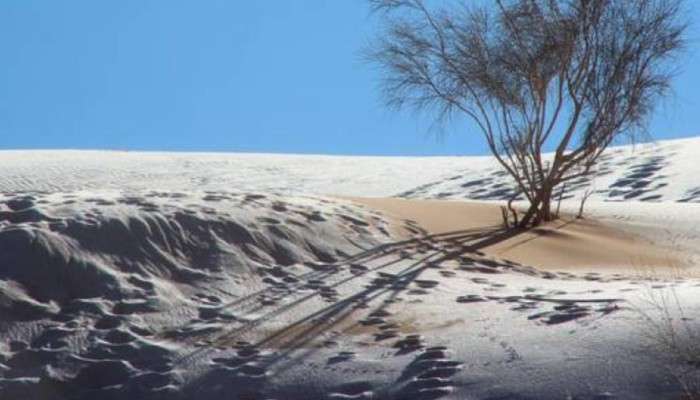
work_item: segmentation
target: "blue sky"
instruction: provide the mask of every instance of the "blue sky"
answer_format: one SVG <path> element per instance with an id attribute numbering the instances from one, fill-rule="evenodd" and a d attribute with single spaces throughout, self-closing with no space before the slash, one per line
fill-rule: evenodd
<path id="1" fill-rule="evenodd" d="M 483 154 L 486 150 L 480 136 L 463 123 L 447 126 L 445 139 L 439 140 L 429 133 L 430 118 L 385 110 L 377 90 L 378 72 L 360 60 L 360 51 L 376 32 L 377 22 L 362 0 L 277 0 L 273 1 L 203 0 L 128 0 L 110 1 L 80 0 L 1 0 L 0 13 L 0 148 L 69 148 L 147 150 L 272 152 L 399 155 L 442 155 Z M 700 62 L 698 28 L 690 30 L 688 54 L 679 62 L 684 71 L 675 82 L 675 96 L 667 100 L 653 119 L 650 130 L 656 139 L 700 135 Z M 697 15 L 698 6 L 690 2 L 691 14 Z"/>

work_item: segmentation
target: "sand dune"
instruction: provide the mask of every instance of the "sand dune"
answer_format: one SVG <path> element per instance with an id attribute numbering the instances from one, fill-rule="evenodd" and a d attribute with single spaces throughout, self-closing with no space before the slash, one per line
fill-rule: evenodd
<path id="1" fill-rule="evenodd" d="M 528 232 L 503 232 L 499 207 L 511 184 L 489 157 L 406 158 L 52 151 L 0 151 L 0 343 L 0 399 L 42 400 L 227 398 L 252 400 L 363 399 L 669 399 L 682 396 L 680 376 L 700 379 L 700 370 L 677 355 L 695 347 L 694 324 L 700 314 L 696 273 L 700 244 L 700 211 L 696 159 L 700 138 L 611 150 L 594 179 L 580 182 L 564 191 L 563 214 L 575 210 L 582 189 L 596 187 L 585 221 L 567 218 Z M 672 349 L 657 335 L 675 328 Z"/>
<path id="2" fill-rule="evenodd" d="M 388 236 L 381 217 L 344 202 L 312 197 L 279 197 L 265 194 L 221 192 L 192 193 L 153 191 L 138 194 L 94 191 L 45 195 L 0 195 L 0 338 L 0 393 L 3 399 L 45 399 L 92 398 L 97 393 L 124 398 L 174 398 L 174 386 L 188 391 L 180 359 L 202 345 L 193 340 L 216 336 L 242 321 L 257 319 L 253 311 L 283 303 L 306 284 L 323 277 L 323 271 L 313 267 L 346 258 L 362 247 L 372 247 Z M 249 314 L 240 314 L 229 306 L 252 294 Z M 332 300 L 336 297 L 329 289 L 321 299 Z M 234 342 L 244 340 L 244 336 L 236 336 Z"/>
<path id="3" fill-rule="evenodd" d="M 494 243 L 490 241 L 473 249 L 495 257 L 506 259 L 548 270 L 573 270 L 593 272 L 645 273 L 650 270 L 669 269 L 678 272 L 689 268 L 687 255 L 678 254 L 677 250 L 654 243 L 642 237 L 632 234 L 620 227 L 625 222 L 618 222 L 614 225 L 586 219 L 577 219 L 570 215 L 562 215 L 561 219 L 538 228 L 501 237 Z M 353 198 L 348 199 L 382 212 L 397 220 L 396 226 L 405 230 L 403 220 L 412 220 L 429 235 L 471 231 L 498 232 L 503 228 L 499 204 L 472 202 L 432 200 L 409 200 L 393 198 Z"/>
<path id="4" fill-rule="evenodd" d="M 221 153 L 177 153 L 122 151 L 24 150 L 0 150 L 0 191 L 27 191 L 60 192 L 88 190 L 106 190 L 139 191 L 157 189 L 180 191 L 230 190 L 271 193 L 413 198 L 418 199 L 489 200 L 503 201 L 512 195 L 512 182 L 493 158 L 484 156 L 462 157 L 377 157 L 271 154 Z M 700 139 L 690 138 L 631 146 L 612 147 L 604 155 L 600 165 L 588 179 L 581 179 L 566 186 L 565 199 L 576 199 L 587 189 L 595 189 L 590 202 L 605 201 L 676 202 L 685 203 L 700 202 L 700 183 L 695 172 Z"/>

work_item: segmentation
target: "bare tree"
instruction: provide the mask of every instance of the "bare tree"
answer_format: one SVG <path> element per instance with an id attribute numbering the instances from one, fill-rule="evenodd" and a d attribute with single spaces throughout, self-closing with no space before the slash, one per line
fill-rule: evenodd
<path id="1" fill-rule="evenodd" d="M 686 24 L 681 18 L 683 0 L 498 0 L 489 7 L 468 2 L 430 9 L 423 0 L 369 0 L 374 9 L 380 12 L 386 29 L 368 49 L 368 58 L 382 68 L 384 93 L 388 104 L 400 108 L 406 105 L 437 111 L 439 121 L 461 113 L 473 121 L 485 138 L 493 155 L 514 180 L 518 190 L 529 202 L 530 206 L 518 223 L 522 228 L 555 218 L 550 206 L 553 190 L 560 184 L 586 175 L 602 153 L 616 138 L 642 131 L 657 99 L 667 93 L 673 70 L 670 62 L 683 46 Z M 547 148 L 554 149 L 552 157 L 544 161 L 543 151 Z"/>

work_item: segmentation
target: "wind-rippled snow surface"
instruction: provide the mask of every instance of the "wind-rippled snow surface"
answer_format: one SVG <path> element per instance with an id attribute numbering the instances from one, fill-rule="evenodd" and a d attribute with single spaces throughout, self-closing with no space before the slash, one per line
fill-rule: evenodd
<path id="1" fill-rule="evenodd" d="M 367 196 L 395 196 L 411 198 L 432 198 L 486 200 L 505 200 L 512 194 L 513 185 L 509 178 L 491 157 L 365 157 L 309 155 L 210 153 L 150 153 L 111 151 L 0 151 L 0 191 L 12 192 L 25 191 L 64 192 L 98 189 L 113 189 L 122 191 L 159 189 L 180 191 L 211 190 L 263 191 L 267 192 Z M 579 196 L 586 190 L 595 191 L 590 201 L 700 202 L 700 183 L 697 179 L 699 140 L 694 138 L 631 146 L 614 147 L 608 150 L 591 176 L 569 183 L 565 189 L 564 199 Z"/>
<path id="2" fill-rule="evenodd" d="M 683 306 L 683 318 L 690 320 L 698 314 L 697 281 L 689 279 L 645 280 L 619 274 L 546 272 L 470 250 L 493 232 L 463 232 L 426 239 L 417 225 L 405 220 L 403 228 L 415 238 L 398 237 L 386 216 L 370 209 L 324 195 L 499 200 L 509 198 L 513 186 L 489 157 L 343 157 L 287 155 L 152 153 L 97 151 L 2 151 L 0 161 L 0 399 L 438 399 L 648 399 L 678 398 L 681 389 L 667 351 L 641 335 L 649 330 L 637 310 L 655 311 L 642 300 L 671 290 Z M 594 176 L 566 187 L 564 199 L 576 200 L 585 190 L 594 190 L 591 209 L 602 218 L 645 223 L 654 234 L 678 232 L 689 248 L 698 241 L 698 207 L 687 203 L 700 202 L 700 165 L 697 161 L 700 139 L 610 149 Z"/>
<path id="3" fill-rule="evenodd" d="M 1 195 L 0 199 L 0 332 L 3 340 L 0 346 L 1 398 L 77 398 L 151 396 L 170 398 L 184 383 L 188 372 L 179 369 L 178 360 L 203 344 L 189 343 L 189 337 L 209 337 L 252 317 L 228 313 L 226 306 L 254 293 L 261 294 L 255 302 L 260 307 L 273 305 L 302 283 L 299 277 L 317 275 L 317 263 L 332 263 L 361 247 L 377 245 L 387 235 L 382 218 L 372 214 L 366 224 L 367 211 L 359 212 L 356 206 L 313 197 L 282 197 L 264 194 L 220 192 L 145 192 L 141 196 L 95 191 L 66 194 Z"/>

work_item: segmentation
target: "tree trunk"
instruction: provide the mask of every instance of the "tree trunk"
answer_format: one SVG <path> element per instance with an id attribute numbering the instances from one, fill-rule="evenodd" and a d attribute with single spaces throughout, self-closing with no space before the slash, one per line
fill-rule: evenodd
<path id="1" fill-rule="evenodd" d="M 544 184 L 540 189 L 530 205 L 530 206 L 520 221 L 519 226 L 521 228 L 526 228 L 532 226 L 536 226 L 543 222 L 547 222 L 554 219 L 551 210 L 551 202 L 553 189 L 553 185 L 549 184 Z"/>
<path id="2" fill-rule="evenodd" d="M 541 207 L 540 220 L 542 222 L 548 222 L 553 220 L 552 212 L 551 211 L 551 207 L 552 193 L 553 189 L 550 185 L 546 185 L 543 189 L 543 198 Z"/>
<path id="3" fill-rule="evenodd" d="M 523 216 L 518 225 L 521 228 L 525 228 L 529 227 L 535 216 L 539 213 L 539 209 L 540 201 L 539 196 L 532 201 L 528 209 Z"/>
<path id="4" fill-rule="evenodd" d="M 564 183 L 564 184 L 559 194 L 559 195 L 556 212 L 554 216 L 557 220 L 559 217 L 560 213 L 561 203 L 563 199 L 566 188 L 566 183 Z"/>

